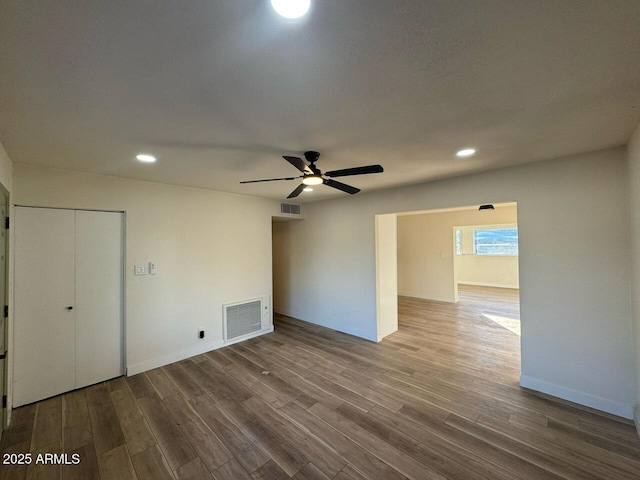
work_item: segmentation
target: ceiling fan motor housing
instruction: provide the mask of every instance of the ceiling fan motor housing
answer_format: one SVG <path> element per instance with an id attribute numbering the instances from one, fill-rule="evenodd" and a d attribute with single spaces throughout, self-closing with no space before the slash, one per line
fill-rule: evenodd
<path id="1" fill-rule="evenodd" d="M 307 151 L 305 152 L 304 153 L 305 159 L 309 162 L 313 164 L 314 163 L 319 159 L 320 153 L 315 151 Z"/>

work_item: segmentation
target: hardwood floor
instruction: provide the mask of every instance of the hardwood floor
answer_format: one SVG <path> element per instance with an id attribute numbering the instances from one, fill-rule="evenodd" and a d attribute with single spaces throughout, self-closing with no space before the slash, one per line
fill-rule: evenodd
<path id="1" fill-rule="evenodd" d="M 513 317 L 517 312 L 517 292 L 463 287 L 458 305 L 405 298 L 399 298 L 399 331 L 377 344 L 282 316 L 276 318 L 276 332 L 128 378 L 120 378 L 14 410 L 12 424 L 3 437 L 0 448 L 3 453 L 78 453 L 82 462 L 77 465 L 0 465 L 0 479 L 36 479 L 199 479 L 220 480 L 297 479 L 375 480 L 384 479 L 640 479 L 640 439 L 629 421 L 527 391 L 519 387 L 519 336 L 479 316 L 486 312 Z"/>

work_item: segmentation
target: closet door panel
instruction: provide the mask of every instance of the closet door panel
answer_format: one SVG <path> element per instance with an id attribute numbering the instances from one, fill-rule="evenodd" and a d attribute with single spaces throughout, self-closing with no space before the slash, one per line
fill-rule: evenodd
<path id="1" fill-rule="evenodd" d="M 75 288 L 74 281 L 74 237 L 75 211 L 63 210 L 15 207 L 14 334 L 14 406 L 19 406 L 75 389 L 75 316 L 74 301 Z"/>
<path id="2" fill-rule="evenodd" d="M 77 211 L 75 232 L 76 242 L 75 274 L 76 282 L 76 389 L 122 375 L 124 371 L 123 352 L 123 290 L 123 263 L 122 214 L 107 212 Z"/>

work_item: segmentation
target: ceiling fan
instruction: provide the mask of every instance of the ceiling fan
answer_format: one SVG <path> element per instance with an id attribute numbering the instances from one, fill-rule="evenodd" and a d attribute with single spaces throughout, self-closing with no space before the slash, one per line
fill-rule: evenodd
<path id="1" fill-rule="evenodd" d="M 276 181 L 302 179 L 302 183 L 294 190 L 289 194 L 287 198 L 293 198 L 298 196 L 306 186 L 323 184 L 350 194 L 360 193 L 360 189 L 334 180 L 331 178 L 338 177 L 376 173 L 382 173 L 384 168 L 380 165 L 373 165 L 336 170 L 323 173 L 315 166 L 315 162 L 319 159 L 320 153 L 313 151 L 307 151 L 303 154 L 309 164 L 305 163 L 301 158 L 290 156 L 284 156 L 282 157 L 299 170 L 303 175 L 295 177 L 290 177 L 245 181 L 240 182 L 240 184 Z"/>

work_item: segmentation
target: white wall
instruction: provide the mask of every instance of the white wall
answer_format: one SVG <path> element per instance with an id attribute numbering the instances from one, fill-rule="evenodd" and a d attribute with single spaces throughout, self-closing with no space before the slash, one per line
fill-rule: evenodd
<path id="1" fill-rule="evenodd" d="M 519 288 L 519 279 L 518 256 L 504 255 L 461 255 L 456 258 L 456 265 L 458 276 L 457 280 L 459 284 L 488 286 L 506 288 Z"/>
<path id="2" fill-rule="evenodd" d="M 520 250 L 520 288 L 522 331 L 522 384 L 545 392 L 628 417 L 636 398 L 634 352 L 630 303 L 629 233 L 627 208 L 625 148 L 618 148 L 556 160 L 531 164 L 408 187 L 351 196 L 304 206 L 307 220 L 290 226 L 288 230 L 291 252 L 289 276 L 292 280 L 288 297 L 278 303 L 287 313 L 302 319 L 372 339 L 377 339 L 374 227 L 376 214 L 445 208 L 486 203 L 517 202 Z"/>
<path id="3" fill-rule="evenodd" d="M 0 182 L 10 193 L 13 188 L 13 164 L 0 142 Z"/>
<path id="4" fill-rule="evenodd" d="M 632 305 L 634 321 L 634 325 L 636 358 L 636 405 L 635 416 L 636 426 L 640 433 L 640 124 L 631 139 L 628 146 L 628 175 L 629 197 L 629 206 L 631 226 L 631 245 L 633 278 L 632 287 Z"/>
<path id="5" fill-rule="evenodd" d="M 376 268 L 377 328 L 377 341 L 398 330 L 398 280 L 397 275 L 398 271 L 397 256 L 397 215 L 393 214 L 376 216 L 375 223 Z"/>
<path id="6" fill-rule="evenodd" d="M 454 244 L 454 226 L 478 225 L 516 224 L 517 220 L 516 206 L 498 206 L 495 210 L 478 211 L 477 207 L 469 209 L 402 215 L 398 216 L 398 291 L 400 295 L 449 302 L 457 302 L 457 292 L 455 274 L 457 272 L 457 282 L 472 281 L 479 283 L 485 278 L 500 277 L 501 272 L 495 270 L 496 264 L 500 266 L 503 259 L 493 256 L 484 257 L 484 264 L 467 259 L 476 255 L 455 255 Z M 480 271 L 472 267 L 484 267 L 487 271 L 484 276 Z M 512 263 L 517 263 L 517 257 L 509 257 Z"/>
<path id="7" fill-rule="evenodd" d="M 89 209 L 117 210 L 126 211 L 126 361 L 129 374 L 164 364 L 222 346 L 222 304 L 272 295 L 271 234 L 272 214 L 276 214 L 279 203 L 253 197 L 76 172 L 19 165 L 14 165 L 15 204 L 21 205 Z M 157 262 L 157 275 L 133 276 L 133 264 L 143 264 L 151 261 Z M 199 326 L 205 327 L 206 335 L 204 341 L 196 338 Z"/>

